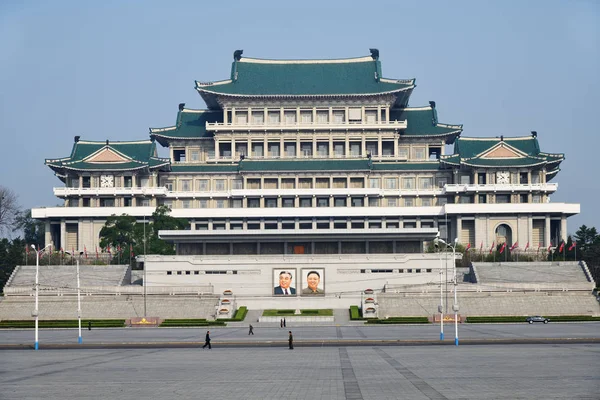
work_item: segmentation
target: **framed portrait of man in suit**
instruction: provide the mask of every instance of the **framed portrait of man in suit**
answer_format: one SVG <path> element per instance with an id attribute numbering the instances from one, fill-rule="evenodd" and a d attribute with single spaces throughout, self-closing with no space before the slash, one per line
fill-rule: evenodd
<path id="1" fill-rule="evenodd" d="M 296 288 L 297 274 L 296 269 L 273 269 L 273 296 L 296 296 L 297 293 Z"/>
<path id="2" fill-rule="evenodd" d="M 301 292 L 302 296 L 308 296 L 325 295 L 325 277 L 323 268 L 315 268 L 313 269 L 301 269 L 302 282 L 302 288 Z"/>

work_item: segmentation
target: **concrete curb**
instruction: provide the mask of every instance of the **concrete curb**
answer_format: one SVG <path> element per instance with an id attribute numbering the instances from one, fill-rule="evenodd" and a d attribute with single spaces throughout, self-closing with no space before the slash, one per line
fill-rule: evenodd
<path id="1" fill-rule="evenodd" d="M 368 347 L 379 346 L 455 346 L 454 340 L 367 340 L 300 340 L 294 341 L 294 347 L 351 347 L 364 346 Z M 47 344 L 39 343 L 39 350 L 90 349 L 139 349 L 162 348 L 201 348 L 204 342 L 126 342 L 104 343 L 97 343 Z M 600 344 L 600 337 L 597 338 L 535 338 L 513 339 L 462 339 L 459 344 L 463 345 L 518 345 L 523 344 L 527 345 L 536 344 Z M 224 348 L 243 348 L 262 347 L 287 348 L 287 341 L 226 341 L 220 342 L 212 340 L 212 344 L 215 349 Z M 34 344 L 0 344 L 0 350 L 34 350 Z"/>

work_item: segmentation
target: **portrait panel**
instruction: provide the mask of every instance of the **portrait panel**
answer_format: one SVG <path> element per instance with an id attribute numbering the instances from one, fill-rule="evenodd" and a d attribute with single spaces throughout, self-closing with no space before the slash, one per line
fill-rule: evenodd
<path id="1" fill-rule="evenodd" d="M 302 289 L 301 294 L 304 296 L 316 296 L 325 294 L 325 283 L 324 268 L 315 268 L 313 269 L 307 268 L 302 270 L 301 274 L 302 276 Z"/>
<path id="2" fill-rule="evenodd" d="M 297 273 L 296 269 L 273 269 L 273 296 L 297 296 Z"/>

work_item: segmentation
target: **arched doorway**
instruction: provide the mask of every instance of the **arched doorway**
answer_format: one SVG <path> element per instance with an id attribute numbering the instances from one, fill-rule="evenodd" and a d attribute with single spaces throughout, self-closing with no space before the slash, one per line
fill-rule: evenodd
<path id="1" fill-rule="evenodd" d="M 509 246 L 512 245 L 512 229 L 506 224 L 500 224 L 496 229 L 495 236 L 496 234 L 496 243 L 499 245 L 506 243 L 508 247 Z"/>

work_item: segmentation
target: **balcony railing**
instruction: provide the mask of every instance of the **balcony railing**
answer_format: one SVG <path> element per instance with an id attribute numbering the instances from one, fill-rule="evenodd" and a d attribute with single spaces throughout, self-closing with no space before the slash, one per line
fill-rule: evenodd
<path id="1" fill-rule="evenodd" d="M 243 130 L 268 131 L 292 131 L 309 129 L 312 130 L 336 130 L 359 129 L 407 129 L 407 120 L 402 121 L 394 121 L 375 123 L 377 122 L 349 123 L 321 123 L 317 122 L 303 123 L 295 123 L 291 124 L 287 123 L 271 124 L 267 123 L 257 124 L 250 122 L 243 124 L 223 122 L 206 123 L 206 130 L 214 132 L 221 130 L 232 130 L 239 129 Z"/>
<path id="2" fill-rule="evenodd" d="M 535 191 L 546 192 L 555 192 L 558 187 L 558 183 L 541 183 L 537 184 L 445 184 L 444 189 L 445 193 L 455 193 L 478 192 L 524 192 L 522 191 L 531 192 Z"/>

